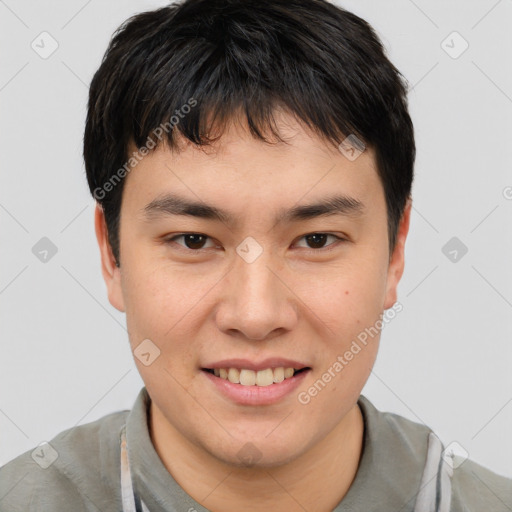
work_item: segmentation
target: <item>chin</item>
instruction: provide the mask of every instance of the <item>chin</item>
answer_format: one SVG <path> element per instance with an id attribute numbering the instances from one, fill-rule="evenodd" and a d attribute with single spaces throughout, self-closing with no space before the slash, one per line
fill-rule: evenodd
<path id="1" fill-rule="evenodd" d="M 261 469 L 278 467 L 288 464 L 297 458 L 308 449 L 304 443 L 292 444 L 288 440 L 288 444 L 283 444 L 283 440 L 270 441 L 263 436 L 260 440 L 251 440 L 250 436 L 246 442 L 233 442 L 228 446 L 224 445 L 219 447 L 209 447 L 208 451 L 216 458 L 226 464 L 240 468 L 254 469 L 261 468 Z"/>

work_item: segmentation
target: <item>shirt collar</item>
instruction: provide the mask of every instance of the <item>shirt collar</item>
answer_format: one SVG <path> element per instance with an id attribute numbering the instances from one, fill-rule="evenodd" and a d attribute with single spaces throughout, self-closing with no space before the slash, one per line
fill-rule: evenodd
<path id="1" fill-rule="evenodd" d="M 365 427 L 363 449 L 357 473 L 351 486 L 341 503 L 332 512 L 350 512 L 357 510 L 388 512 L 412 512 L 419 488 L 427 453 L 427 442 L 429 430 L 426 426 L 415 423 L 398 415 L 377 410 L 365 396 L 360 395 L 358 403 L 362 413 Z"/>
<path id="2" fill-rule="evenodd" d="M 412 422 L 397 415 L 378 411 L 365 396 L 360 395 L 358 402 L 363 418 L 365 427 L 363 449 L 357 473 L 345 497 L 333 512 L 350 512 L 357 510 L 388 512 L 410 512 L 413 508 L 426 459 L 428 434 L 430 430 L 426 427 Z M 127 418 L 126 433 L 130 464 L 136 490 L 151 512 L 164 512 L 193 509 L 199 512 L 208 512 L 181 488 L 164 466 L 152 443 L 149 432 L 149 414 L 150 398 L 144 386 L 140 391 Z"/>
<path id="3" fill-rule="evenodd" d="M 199 512 L 209 512 L 200 505 L 181 488 L 164 466 L 152 443 L 149 432 L 149 408 L 151 400 L 145 387 L 143 387 L 137 397 L 133 407 L 128 416 L 126 424 L 126 436 L 131 470 L 135 488 L 139 495 L 147 506 L 150 512 L 158 512 L 181 511 L 195 508 Z"/>

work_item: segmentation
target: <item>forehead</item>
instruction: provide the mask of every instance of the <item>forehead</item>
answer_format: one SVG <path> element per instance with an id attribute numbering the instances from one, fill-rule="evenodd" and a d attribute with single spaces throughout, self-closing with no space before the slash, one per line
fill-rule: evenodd
<path id="1" fill-rule="evenodd" d="M 277 124 L 280 136 L 286 141 L 269 144 L 254 137 L 245 126 L 234 122 L 226 126 L 221 136 L 212 146 L 198 147 L 189 141 L 179 140 L 179 151 L 173 151 L 164 143 L 141 159 L 126 178 L 123 202 L 136 203 L 140 209 L 164 194 L 174 192 L 184 197 L 218 205 L 236 204 L 247 211 L 255 203 L 260 209 L 264 201 L 269 209 L 279 209 L 277 205 L 305 203 L 317 196 L 340 195 L 378 203 L 383 196 L 383 190 L 377 172 L 373 149 L 368 147 L 354 159 L 348 158 L 347 154 L 302 126 L 292 118 L 281 115 Z M 138 149 L 132 145 L 130 154 Z"/>

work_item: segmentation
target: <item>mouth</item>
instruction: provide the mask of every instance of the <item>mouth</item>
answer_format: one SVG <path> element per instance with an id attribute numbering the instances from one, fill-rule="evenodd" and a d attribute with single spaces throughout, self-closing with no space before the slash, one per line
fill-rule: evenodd
<path id="1" fill-rule="evenodd" d="M 252 386 L 265 387 L 279 384 L 286 380 L 294 378 L 299 374 L 304 373 L 312 368 L 306 367 L 297 368 L 280 366 L 278 367 L 271 367 L 259 370 L 255 370 L 244 368 L 229 367 L 217 368 L 202 368 L 203 371 L 212 375 L 220 379 L 228 381 L 233 384 L 238 384 L 242 386 Z"/>
<path id="2" fill-rule="evenodd" d="M 276 356 L 258 360 L 258 361 L 246 358 L 233 358 L 204 362 L 200 366 L 200 372 L 205 378 L 205 384 L 210 390 L 226 399 L 232 404 L 247 406 L 262 406 L 280 403 L 284 400 L 290 400 L 298 387 L 304 383 L 312 371 L 312 367 L 300 361 Z"/>

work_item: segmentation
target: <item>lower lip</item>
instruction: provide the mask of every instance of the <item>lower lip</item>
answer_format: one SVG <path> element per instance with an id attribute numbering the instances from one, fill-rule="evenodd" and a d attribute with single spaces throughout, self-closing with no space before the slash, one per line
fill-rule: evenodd
<path id="1" fill-rule="evenodd" d="M 307 369 L 279 383 L 275 383 L 268 386 L 256 386 L 258 385 L 247 386 L 236 384 L 216 376 L 204 370 L 200 370 L 218 390 L 225 396 L 235 403 L 242 405 L 268 405 L 276 403 L 294 391 L 298 387 L 305 377 L 311 370 Z"/>

